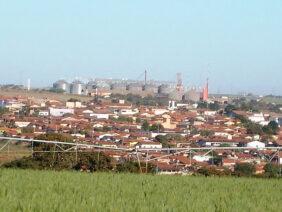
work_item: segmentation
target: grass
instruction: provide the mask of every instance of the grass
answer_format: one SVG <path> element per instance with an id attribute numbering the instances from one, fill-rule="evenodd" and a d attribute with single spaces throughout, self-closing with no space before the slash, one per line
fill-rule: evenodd
<path id="1" fill-rule="evenodd" d="M 16 97 L 14 96 L 19 96 L 27 98 L 29 97 L 30 98 L 43 99 L 43 98 L 59 100 L 60 101 L 66 101 L 70 99 L 70 98 L 74 98 L 79 100 L 82 101 L 88 101 L 93 99 L 93 97 L 81 95 L 66 94 L 54 93 L 46 91 L 39 91 L 31 90 L 31 91 L 12 89 L 0 89 L 1 95 L 6 96 L 11 96 Z"/>
<path id="2" fill-rule="evenodd" d="M 160 176 L 104 173 L 86 174 L 88 173 L 18 170 L 0 169 L 0 199 L 1 211 L 280 211 L 282 205 L 281 200 L 282 182 L 276 179 L 232 178 L 216 178 L 173 176 Z"/>

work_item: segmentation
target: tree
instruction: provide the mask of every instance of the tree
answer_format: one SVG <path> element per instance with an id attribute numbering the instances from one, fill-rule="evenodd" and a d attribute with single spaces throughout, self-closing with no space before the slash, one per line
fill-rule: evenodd
<path id="1" fill-rule="evenodd" d="M 21 133 L 34 133 L 34 129 L 31 127 L 25 127 L 24 128 L 23 127 L 21 131 L 23 132 Z"/>
<path id="2" fill-rule="evenodd" d="M 230 115 L 232 112 L 232 111 L 236 109 L 236 107 L 234 105 L 228 104 L 225 108 L 224 110 L 226 114 Z"/>
<path id="3" fill-rule="evenodd" d="M 214 132 L 209 130 L 201 130 L 200 133 L 201 136 L 206 137 L 213 136 L 214 134 Z"/>
<path id="4" fill-rule="evenodd" d="M 49 92 L 58 93 L 62 93 L 66 92 L 62 89 L 51 88 L 50 87 Z"/>
<path id="5" fill-rule="evenodd" d="M 139 168 L 139 164 L 138 162 L 130 161 L 125 161 L 125 162 L 117 164 L 116 169 L 117 172 L 125 172 L 136 173 L 140 173 L 140 169 L 141 166 L 142 173 L 146 173 L 146 170 L 148 174 L 149 173 L 154 173 L 156 168 L 152 163 L 148 163 L 147 165 L 147 171 L 146 169 L 146 163 L 142 162 L 141 161 L 140 166 Z"/>
<path id="6" fill-rule="evenodd" d="M 70 102 L 79 102 L 79 100 L 75 98 L 71 98 L 67 101 Z"/>
<path id="7" fill-rule="evenodd" d="M 98 171 L 108 171 L 113 169 L 112 162 L 111 158 L 107 156 L 102 152 L 88 152 L 90 153 L 84 152 L 80 152 L 78 156 L 78 161 L 76 165 L 75 164 L 74 169 L 79 170 L 86 170 L 91 172 Z"/>
<path id="8" fill-rule="evenodd" d="M 8 108 L 0 107 L 0 115 L 2 115 L 10 111 L 9 110 Z"/>
<path id="9" fill-rule="evenodd" d="M 249 134 L 254 134 L 252 135 L 257 134 L 259 135 L 263 134 L 263 130 L 262 127 L 258 124 L 250 122 L 249 122 L 244 125 L 247 130 L 248 135 Z"/>
<path id="10" fill-rule="evenodd" d="M 254 164 L 248 163 L 237 163 L 234 168 L 235 174 L 238 176 L 252 176 L 254 173 L 255 172 L 255 168 Z"/>
<path id="11" fill-rule="evenodd" d="M 171 146 L 169 142 L 170 142 L 168 137 L 165 135 L 157 135 L 155 138 L 155 140 L 161 143 L 164 148 L 170 148 Z"/>
<path id="12" fill-rule="evenodd" d="M 45 143 L 34 143 L 34 152 L 32 156 L 23 158 L 6 164 L 5 163 L 5 167 L 18 168 L 44 169 L 61 170 L 70 170 L 74 169 L 76 170 L 99 171 L 105 171 L 113 169 L 112 162 L 111 158 L 107 156 L 101 152 L 82 152 L 78 150 L 77 152 L 63 152 L 60 150 L 74 147 L 71 145 L 57 145 Z M 71 137 L 61 134 L 52 133 L 50 134 L 40 135 L 35 139 L 42 140 L 49 140 L 65 142 L 67 141 L 71 142 Z"/>
<path id="13" fill-rule="evenodd" d="M 218 102 L 213 102 L 215 103 L 210 103 L 208 106 L 209 109 L 214 111 L 218 111 L 220 108 L 220 106 Z"/>
<path id="14" fill-rule="evenodd" d="M 229 176 L 231 175 L 231 171 L 228 169 L 219 170 L 214 167 L 203 167 L 197 170 L 197 172 L 198 174 L 206 176 L 206 177 L 211 176 Z"/>
<path id="15" fill-rule="evenodd" d="M 164 128 L 161 124 L 153 124 L 153 125 L 149 127 L 149 130 L 153 132 L 161 132 L 165 129 Z"/>
<path id="16" fill-rule="evenodd" d="M 142 130 L 145 131 L 149 131 L 150 127 L 149 123 L 148 123 L 146 119 L 145 122 L 143 122 L 142 126 Z"/>
<path id="17" fill-rule="evenodd" d="M 268 163 L 264 166 L 265 176 L 268 177 L 276 177 L 280 176 L 281 172 L 280 174 L 280 169 L 282 168 L 280 164 L 280 166 L 276 164 Z"/>
<path id="18" fill-rule="evenodd" d="M 268 125 L 268 126 L 271 130 L 273 134 L 277 134 L 277 133 L 279 130 L 279 126 L 277 122 L 275 121 L 270 121 Z"/>

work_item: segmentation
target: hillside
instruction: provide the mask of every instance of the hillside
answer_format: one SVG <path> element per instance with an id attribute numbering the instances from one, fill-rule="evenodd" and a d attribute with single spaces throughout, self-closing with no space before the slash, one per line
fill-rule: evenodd
<path id="1" fill-rule="evenodd" d="M 170 211 L 173 209 L 175 211 L 279 211 L 282 205 L 281 201 L 281 193 L 282 187 L 281 180 L 270 179 L 222 178 L 215 178 L 172 176 L 158 176 L 126 174 L 100 173 L 92 174 L 68 172 L 57 172 L 22 170 L 16 170 L 0 169 L 0 203 L 3 211 L 116 211 Z"/>
<path id="2" fill-rule="evenodd" d="M 92 97 L 80 95 L 64 94 L 48 92 L 49 91 L 43 91 L 31 90 L 31 91 L 12 89 L 0 89 L 0 94 L 3 96 L 15 97 L 19 96 L 27 98 L 44 99 L 51 99 L 61 101 L 66 101 L 70 99 L 70 98 L 74 98 L 79 100 L 82 101 L 88 101 L 94 98 Z"/>

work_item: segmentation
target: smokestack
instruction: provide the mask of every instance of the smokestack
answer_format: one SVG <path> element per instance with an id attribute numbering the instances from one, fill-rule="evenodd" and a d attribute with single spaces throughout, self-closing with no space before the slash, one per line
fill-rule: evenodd
<path id="1" fill-rule="evenodd" d="M 206 85 L 203 90 L 203 101 L 207 101 L 209 96 L 209 83 L 208 78 L 206 84 Z"/>
<path id="2" fill-rule="evenodd" d="M 145 70 L 145 86 L 147 83 L 147 70 Z"/>
<path id="3" fill-rule="evenodd" d="M 31 85 L 31 80 L 29 79 L 27 79 L 27 90 L 30 91 Z"/>

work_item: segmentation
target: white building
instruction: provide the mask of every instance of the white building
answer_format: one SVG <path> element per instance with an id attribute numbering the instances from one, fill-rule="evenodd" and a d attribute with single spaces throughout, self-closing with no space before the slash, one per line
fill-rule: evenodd
<path id="1" fill-rule="evenodd" d="M 166 109 L 162 109 L 160 108 L 158 109 L 153 109 L 154 114 L 157 115 L 161 115 L 170 111 Z"/>
<path id="2" fill-rule="evenodd" d="M 160 149 L 162 148 L 162 144 L 157 142 L 139 142 L 136 146 L 136 148 L 143 149 Z"/>
<path id="3" fill-rule="evenodd" d="M 139 111 L 136 107 L 136 109 L 121 109 L 119 112 L 120 115 L 134 115 L 139 113 Z"/>
<path id="4" fill-rule="evenodd" d="M 74 101 L 70 101 L 66 102 L 66 107 L 69 108 L 81 108 L 82 107 L 82 103 L 78 101 L 72 102 Z"/>
<path id="5" fill-rule="evenodd" d="M 194 158 L 193 159 L 197 161 L 198 162 L 204 162 L 209 161 L 212 157 L 208 155 L 196 155 L 192 157 Z"/>
<path id="6" fill-rule="evenodd" d="M 97 119 L 109 119 L 110 114 L 104 114 L 100 113 L 102 114 L 98 113 L 92 113 L 88 115 L 90 116 L 88 117 L 95 117 Z"/>
<path id="7" fill-rule="evenodd" d="M 253 114 L 253 115 L 248 117 L 249 120 L 256 123 L 264 122 L 265 120 L 263 113 L 255 113 L 257 114 Z"/>
<path id="8" fill-rule="evenodd" d="M 247 143 L 247 147 L 254 148 L 261 148 L 259 149 L 264 148 L 265 148 L 265 143 L 258 141 L 254 141 Z"/>
<path id="9" fill-rule="evenodd" d="M 49 111 L 39 111 L 38 115 L 41 116 L 49 116 Z"/>
<path id="10" fill-rule="evenodd" d="M 74 109 L 66 108 L 54 108 L 50 107 L 49 110 L 51 116 L 59 117 L 64 115 L 67 114 L 74 114 Z"/>
<path id="11" fill-rule="evenodd" d="M 30 124 L 30 122 L 18 121 L 16 121 L 15 124 L 16 126 L 21 128 L 26 127 Z"/>

